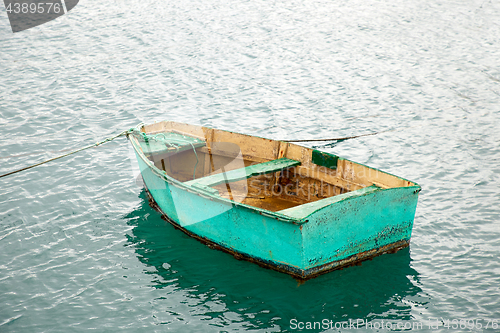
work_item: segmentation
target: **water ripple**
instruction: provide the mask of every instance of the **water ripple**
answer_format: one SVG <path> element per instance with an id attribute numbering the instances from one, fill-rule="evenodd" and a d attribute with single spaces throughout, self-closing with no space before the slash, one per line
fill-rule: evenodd
<path id="1" fill-rule="evenodd" d="M 423 187 L 415 220 L 411 248 L 349 269 L 328 274 L 298 286 L 294 280 L 209 249 L 170 227 L 148 206 L 141 188 L 137 187 L 126 140 L 118 141 L 0 180 L 0 328 L 13 332 L 101 330 L 244 331 L 290 331 L 290 320 L 312 321 L 357 319 L 428 322 L 431 318 L 498 318 L 499 236 L 499 166 L 500 44 L 499 4 L 495 2 L 419 1 L 384 2 L 352 0 L 340 3 L 321 0 L 277 2 L 261 1 L 180 1 L 170 3 L 136 0 L 99 2 L 92 0 L 80 3 L 68 14 L 40 26 L 12 35 L 5 11 L 0 16 L 0 73 L 0 170 L 2 174 L 52 157 L 61 151 L 89 145 L 145 121 L 172 119 L 278 139 L 336 138 L 378 132 L 374 135 L 332 144 L 315 143 L 310 145 L 418 182 Z"/>

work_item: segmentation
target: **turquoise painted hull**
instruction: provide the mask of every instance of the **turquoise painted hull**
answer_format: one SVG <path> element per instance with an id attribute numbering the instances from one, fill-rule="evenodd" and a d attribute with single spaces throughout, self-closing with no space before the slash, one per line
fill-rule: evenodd
<path id="1" fill-rule="evenodd" d="M 180 228 L 193 237 L 232 254 L 239 259 L 250 260 L 263 266 L 287 273 L 302 279 L 307 279 L 334 269 L 341 268 L 378 255 L 408 246 L 410 240 L 417 202 L 420 189 L 419 185 L 384 189 L 373 186 L 335 196 L 309 206 L 292 208 L 277 212 L 273 212 L 229 200 L 193 188 L 168 176 L 162 171 L 156 168 L 141 152 L 139 147 L 133 143 L 144 183 L 150 196 L 159 210 L 171 223 Z"/>

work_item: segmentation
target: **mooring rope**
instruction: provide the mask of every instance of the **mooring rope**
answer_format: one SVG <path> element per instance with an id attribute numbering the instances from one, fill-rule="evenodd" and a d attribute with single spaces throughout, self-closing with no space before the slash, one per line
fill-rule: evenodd
<path id="1" fill-rule="evenodd" d="M 386 132 L 395 131 L 395 129 L 391 129 L 391 130 L 380 131 L 378 132 L 370 133 L 354 136 L 338 138 L 322 139 L 310 139 L 290 140 L 280 140 L 278 141 L 291 142 L 311 142 L 330 141 L 343 141 L 356 138 L 368 136 L 375 135 Z"/>
<path id="2" fill-rule="evenodd" d="M 75 150 L 69 153 L 52 158 L 33 165 L 28 166 L 2 175 L 0 175 L 0 178 L 4 177 L 24 171 L 44 164 L 58 159 L 63 158 L 81 151 L 99 146 L 103 144 L 111 141 L 119 137 L 138 131 L 144 125 L 141 123 L 136 127 L 122 132 L 114 136 L 107 138 L 104 140 L 88 146 Z"/>
<path id="3" fill-rule="evenodd" d="M 62 149 L 64 150 L 52 151 L 45 151 L 33 153 L 25 153 L 16 155 L 0 156 L 0 159 L 6 159 L 23 157 L 27 156 L 42 155 L 49 153 L 53 153 L 52 154 L 56 153 L 60 153 L 70 151 L 73 149 Z"/>
<path id="4" fill-rule="evenodd" d="M 310 142 L 329 141 L 344 141 L 346 140 L 360 138 L 364 136 L 376 135 L 382 133 L 395 131 L 395 129 L 391 129 L 391 130 L 382 131 L 378 132 L 362 134 L 353 136 L 347 136 L 342 138 L 324 139 L 315 139 L 295 140 L 280 140 L 278 141 L 291 142 Z"/>
<path id="5" fill-rule="evenodd" d="M 178 138 L 165 138 L 165 135 L 161 133 L 149 136 L 139 130 L 145 125 L 141 123 L 135 127 L 99 142 L 70 152 L 66 154 L 55 157 L 30 166 L 29 166 L 0 175 L 0 178 L 33 168 L 58 159 L 63 158 L 81 151 L 99 146 L 103 144 L 111 141 L 119 137 L 130 134 L 136 134 L 147 142 L 150 140 L 161 141 L 166 145 L 178 149 L 179 144 L 189 144 L 191 145 L 196 156 L 197 161 L 195 167 L 194 166 L 193 179 L 195 176 L 196 168 L 199 162 L 195 147 L 191 142 Z M 345 140 L 374 135 L 386 132 L 394 131 L 394 129 L 383 131 L 347 137 L 326 139 L 313 139 L 291 140 L 280 140 L 278 141 L 291 142 L 309 142 L 332 141 L 340 142 Z M 10 157 L 19 157 L 31 154 L 20 154 L 22 155 L 7 156 Z M 163 139 L 159 137 L 163 135 Z"/>

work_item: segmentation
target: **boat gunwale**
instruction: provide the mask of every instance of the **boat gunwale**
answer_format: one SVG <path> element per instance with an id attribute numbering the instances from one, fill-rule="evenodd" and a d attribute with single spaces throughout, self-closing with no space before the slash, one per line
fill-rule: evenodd
<path id="1" fill-rule="evenodd" d="M 213 201 L 214 200 L 249 209 L 257 212 L 262 215 L 266 215 L 275 219 L 299 225 L 308 222 L 308 218 L 324 209 L 326 207 L 337 204 L 361 196 L 373 195 L 374 192 L 358 194 L 357 196 L 352 193 L 370 186 L 366 186 L 360 189 L 337 195 L 335 197 L 350 193 L 352 194 L 344 197 L 325 206 L 319 208 L 303 216 L 295 217 L 279 213 L 280 211 L 275 212 L 228 199 L 208 192 L 203 191 L 203 189 L 198 188 L 177 180 L 156 167 L 144 154 L 136 136 L 132 133 L 127 135 L 135 151 L 154 173 L 168 183 L 182 189 Z M 421 191 L 421 186 L 414 182 L 409 180 L 373 167 L 338 156 L 340 160 L 345 160 L 349 162 L 357 164 L 364 167 L 405 181 L 415 185 L 399 186 L 384 188 L 380 188 L 375 192 L 386 191 L 401 188 L 413 189 L 416 193 Z M 248 136 L 269 140 L 286 143 L 300 147 L 311 149 L 313 148 L 300 146 L 286 141 L 274 140 L 246 134 L 241 134 Z M 173 124 L 190 125 L 188 124 L 171 121 L 163 121 L 164 124 Z M 210 127 L 198 126 L 198 128 L 216 130 Z M 162 130 L 153 132 L 157 133 L 169 131 L 167 128 Z M 229 133 L 237 133 L 231 131 L 216 129 Z M 326 152 L 323 152 L 327 154 L 337 156 L 337 155 Z M 326 200 L 332 197 L 330 197 L 318 201 Z M 304 206 L 303 204 L 294 207 Z"/>
<path id="2" fill-rule="evenodd" d="M 271 140 L 276 142 L 280 142 L 295 146 L 309 149 L 314 150 L 318 150 L 315 148 L 298 145 L 292 142 L 284 140 L 277 140 L 250 134 L 236 132 L 228 130 L 220 129 L 215 129 L 211 127 L 198 125 L 192 125 L 184 123 L 169 120 L 167 121 L 161 121 L 155 124 L 176 124 L 185 125 L 196 126 L 202 129 L 208 129 L 222 131 L 229 133 L 243 135 L 257 138 L 267 140 Z M 417 183 L 408 179 L 404 178 L 380 169 L 358 162 L 342 157 L 332 153 L 319 150 L 319 151 L 330 155 L 337 156 L 341 160 L 345 160 L 349 162 L 357 164 L 364 167 L 405 181 L 414 184 L 414 185 L 403 186 L 389 187 L 386 189 L 401 188 L 417 186 L 421 190 L 421 186 Z M 154 134 L 164 132 L 167 130 L 163 129 L 164 130 L 151 131 L 151 133 L 145 133 L 148 134 Z M 197 138 L 201 137 L 185 132 L 177 131 L 177 132 L 192 136 Z M 149 126 L 153 124 L 149 124 L 142 127 Z"/>

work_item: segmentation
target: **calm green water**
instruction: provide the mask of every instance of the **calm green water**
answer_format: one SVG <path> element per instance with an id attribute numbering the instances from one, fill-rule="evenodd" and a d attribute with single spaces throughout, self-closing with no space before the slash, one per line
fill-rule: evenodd
<path id="1" fill-rule="evenodd" d="M 212 250 L 169 226 L 148 204 L 143 190 L 136 182 L 130 148 L 124 139 L 0 180 L 0 332 L 156 332 L 264 332 L 297 331 L 299 323 L 330 321 L 339 325 L 358 320 L 370 322 L 378 332 L 414 327 L 416 331 L 496 331 L 493 320 L 500 324 L 500 7 L 499 1 L 403 0 L 396 3 L 371 0 L 324 1 L 320 0 L 290 1 L 101 1 L 89 0 L 80 2 L 69 14 L 30 30 L 12 34 L 4 7 L 0 12 L 0 174 L 52 157 L 54 152 L 88 145 L 142 122 L 171 119 L 278 139 L 301 139 L 349 136 L 381 131 L 378 135 L 349 140 L 322 149 L 418 182 L 422 187 L 410 248 L 299 284 L 294 279 Z M 474 319 L 472 327 L 437 327 L 437 320 Z M 352 327 L 338 328 L 331 331 L 357 331 Z"/>

